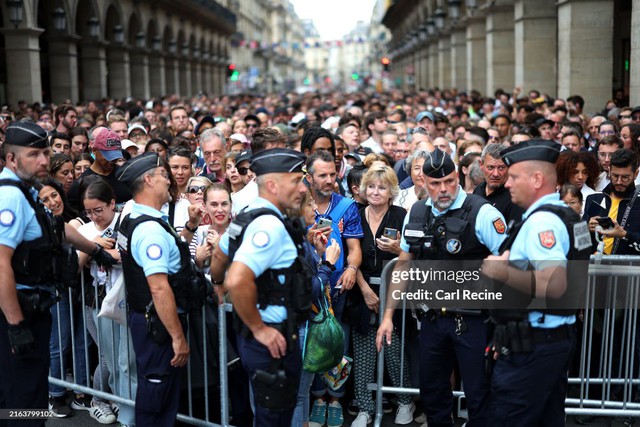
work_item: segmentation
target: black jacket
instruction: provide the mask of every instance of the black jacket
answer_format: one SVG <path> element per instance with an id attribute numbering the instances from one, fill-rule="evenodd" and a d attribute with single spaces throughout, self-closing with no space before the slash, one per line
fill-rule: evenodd
<path id="1" fill-rule="evenodd" d="M 640 197 L 637 197 L 633 205 L 624 228 L 627 232 L 627 236 L 618 243 L 618 247 L 614 254 L 631 255 L 640 255 Z M 583 219 L 588 222 L 592 217 L 599 216 L 603 217 L 608 215 L 611 205 L 611 183 L 600 193 L 596 193 L 588 196 L 585 203 L 585 209 Z M 616 221 L 620 224 L 636 189 L 633 182 L 620 202 Z M 595 252 L 597 245 L 594 234 L 592 232 L 592 239 L 593 251 Z M 603 206 L 603 199 L 605 208 Z"/>
<path id="2" fill-rule="evenodd" d="M 487 196 L 486 191 L 486 182 L 483 182 L 475 188 L 473 194 L 480 196 L 487 200 L 490 204 L 504 215 L 507 225 L 513 221 L 515 223 L 522 221 L 522 217 L 524 210 L 518 206 L 512 203 L 509 191 L 503 186 L 502 186 Z"/>

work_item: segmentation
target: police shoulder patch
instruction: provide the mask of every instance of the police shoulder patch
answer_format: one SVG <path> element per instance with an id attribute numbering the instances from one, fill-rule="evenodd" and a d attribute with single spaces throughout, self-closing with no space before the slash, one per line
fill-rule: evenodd
<path id="1" fill-rule="evenodd" d="M 270 238 L 268 234 L 267 233 L 263 231 L 259 231 L 253 235 L 252 242 L 253 245 L 258 248 L 262 248 L 266 247 L 269 243 L 270 242 Z"/>
<path id="2" fill-rule="evenodd" d="M 1 211 L 0 212 L 0 225 L 5 227 L 9 227 L 13 225 L 15 221 L 15 216 L 14 212 L 9 209 L 5 209 Z"/>
<path id="3" fill-rule="evenodd" d="M 549 230 L 538 233 L 539 240 L 541 245 L 545 248 L 550 249 L 556 244 L 556 239 L 554 234 L 552 230 Z"/>
<path id="4" fill-rule="evenodd" d="M 147 257 L 152 260 L 156 260 L 160 258 L 162 255 L 162 249 L 159 245 L 155 244 L 154 244 L 147 246 L 146 253 Z"/>
<path id="5" fill-rule="evenodd" d="M 502 234 L 506 233 L 506 226 L 502 218 L 498 217 L 492 221 L 493 226 L 497 233 Z"/>

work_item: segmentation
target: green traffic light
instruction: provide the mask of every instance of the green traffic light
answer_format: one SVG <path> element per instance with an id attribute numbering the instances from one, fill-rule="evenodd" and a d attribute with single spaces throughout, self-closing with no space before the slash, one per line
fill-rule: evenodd
<path id="1" fill-rule="evenodd" d="M 358 73 L 352 73 L 351 76 L 352 80 L 359 80 L 360 77 Z"/>
<path id="2" fill-rule="evenodd" d="M 232 74 L 231 75 L 230 79 L 232 82 L 236 82 L 237 81 L 239 76 L 239 72 L 234 70 Z"/>

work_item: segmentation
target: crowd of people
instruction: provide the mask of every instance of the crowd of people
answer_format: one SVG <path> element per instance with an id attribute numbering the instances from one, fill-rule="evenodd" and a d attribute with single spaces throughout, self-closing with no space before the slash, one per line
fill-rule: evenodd
<path id="1" fill-rule="evenodd" d="M 59 296 L 30 323 L 43 328 L 34 333 L 49 376 L 135 400 L 135 408 L 79 392 L 70 397 L 61 385 L 48 385 L 48 407 L 54 417 L 69 417 L 74 410 L 86 411 L 101 424 L 172 425 L 181 403 L 181 372 L 188 359 L 208 362 L 196 349 L 201 340 L 188 331 L 176 288 L 186 264 L 194 264 L 188 278 L 211 274 L 207 297 L 200 302 L 211 308 L 227 293 L 238 312 L 238 328 L 226 337 L 243 364 L 233 367 L 230 402 L 234 425 L 343 426 L 345 411 L 355 416 L 352 427 L 364 427 L 373 421 L 375 402 L 367 385 L 375 380 L 376 353 L 384 345 L 388 382 L 394 386 L 420 386 L 420 400 L 401 393 L 383 404 L 387 414 L 395 410 L 395 424 L 453 425 L 451 387 L 463 381 L 469 412 L 468 426 L 492 425 L 497 418 L 507 425 L 536 425 L 538 419 L 563 420 L 567 373 L 575 340 L 575 313 L 551 312 L 534 319 L 534 313 L 490 323 L 488 313 L 427 310 L 406 315 L 405 342 L 400 341 L 401 310 L 380 311 L 381 273 L 386 261 L 418 259 L 535 260 L 536 282 L 505 283 L 512 287 L 552 285 L 540 260 L 578 257 L 566 247 L 576 238 L 566 227 L 586 220 L 590 237 L 589 253 L 640 254 L 640 204 L 636 203 L 640 146 L 640 107 L 626 107 L 624 100 L 610 100 L 599 113 L 585 114 L 581 95 L 557 100 L 532 89 L 527 95 L 499 90 L 491 97 L 465 92 L 432 90 L 413 94 L 316 94 L 272 96 L 168 97 L 157 100 L 104 100 L 78 104 L 5 106 L 0 113 L 2 187 L 13 178 L 34 189 L 48 214 L 61 219 L 76 249 L 85 292 L 48 289 Z M 275 303 L 279 273 L 285 285 L 306 276 L 310 288 L 305 298 L 317 303 L 325 294 L 344 333 L 343 354 L 353 358 L 352 381 L 333 389 L 318 375 L 302 371 L 305 323 L 314 310 Z M 502 348 L 513 352 L 499 356 L 491 379 L 485 375 L 484 351 L 498 329 L 524 321 L 533 338 L 533 350 L 522 351 L 522 357 L 538 357 L 542 364 L 526 370 L 508 341 Z M 15 268 L 18 243 L 38 238 L 38 233 L 14 235 L 22 211 L 6 200 L 0 203 L 0 241 L 2 270 Z M 124 281 L 130 310 L 127 326 L 98 317 L 104 296 Z M 29 328 L 14 307 L 2 302 L 3 358 L 18 356 L 12 326 Z M 6 362 L 0 368 L 0 407 L 38 408 L 37 403 L 9 401 L 11 376 L 1 372 L 25 372 Z M 11 286 L 40 292 L 44 283 L 19 274 L 0 284 L 0 299 Z M 290 381 L 265 391 L 259 373 L 280 369 Z M 571 208 L 572 214 L 541 210 L 545 204 Z M 486 266 L 487 275 L 502 280 L 506 273 Z M 530 382 L 524 390 L 511 390 L 515 381 Z M 163 327 L 156 331 L 148 319 L 155 316 Z M 544 346 L 554 349 L 555 359 L 545 358 Z M 495 393 L 511 395 L 517 402 L 497 399 Z M 49 336 L 41 336 L 47 329 L 49 312 L 52 320 Z M 96 360 L 84 356 L 97 347 Z M 304 226 L 296 226 L 291 218 L 302 218 Z M 265 400 L 265 392 L 280 395 Z M 515 237 L 501 248 L 510 233 Z"/>

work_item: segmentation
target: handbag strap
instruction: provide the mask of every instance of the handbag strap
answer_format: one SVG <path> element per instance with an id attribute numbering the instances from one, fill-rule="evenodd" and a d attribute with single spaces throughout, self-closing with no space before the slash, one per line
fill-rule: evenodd
<path id="1" fill-rule="evenodd" d="M 640 189 L 636 189 L 629 203 L 626 208 L 622 219 L 620 223 L 620 227 L 624 229 L 627 222 L 632 208 L 638 196 Z M 611 253 L 615 254 L 619 245 L 621 239 L 616 237 Z"/>

